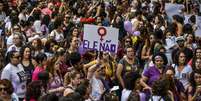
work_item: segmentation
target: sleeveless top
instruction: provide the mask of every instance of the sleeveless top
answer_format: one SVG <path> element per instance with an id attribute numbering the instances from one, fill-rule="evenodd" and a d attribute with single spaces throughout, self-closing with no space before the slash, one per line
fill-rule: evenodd
<path id="1" fill-rule="evenodd" d="M 30 60 L 30 62 L 28 66 L 26 66 L 22 63 L 21 63 L 27 76 L 27 84 L 29 84 L 32 80 L 32 74 L 34 70 L 34 66 Z"/>
<path id="2" fill-rule="evenodd" d="M 135 58 L 135 62 L 133 64 L 129 64 L 125 59 L 126 58 L 123 58 L 118 62 L 123 65 L 123 67 L 122 74 L 121 74 L 124 79 L 126 77 L 124 77 L 126 73 L 137 72 L 139 72 L 139 62 L 137 58 Z"/>

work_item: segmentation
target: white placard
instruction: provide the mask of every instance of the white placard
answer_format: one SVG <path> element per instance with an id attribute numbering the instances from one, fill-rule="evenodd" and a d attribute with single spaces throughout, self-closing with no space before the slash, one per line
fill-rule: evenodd
<path id="1" fill-rule="evenodd" d="M 200 7 L 199 11 L 201 12 L 201 4 L 198 6 Z"/>
<path id="2" fill-rule="evenodd" d="M 98 26 L 85 24 L 84 26 L 84 30 L 83 47 L 85 49 L 91 49 L 101 51 L 106 51 L 114 53 L 117 53 L 118 43 L 118 41 L 119 29 L 114 28 L 110 27 L 108 27 Z"/>
<path id="3" fill-rule="evenodd" d="M 0 29 L 0 37 L 2 35 L 2 31 L 4 30 Z"/>
<path id="4" fill-rule="evenodd" d="M 193 15 L 185 15 L 184 24 L 190 23 L 189 22 L 189 18 Z"/>
<path id="5" fill-rule="evenodd" d="M 171 19 L 173 15 L 181 15 L 180 12 L 183 7 L 184 9 L 184 5 L 180 4 L 178 4 L 166 3 L 165 6 L 165 10 L 167 14 Z"/>
<path id="6" fill-rule="evenodd" d="M 197 30 L 195 32 L 195 36 L 201 37 L 201 16 L 196 16 L 196 20 Z"/>

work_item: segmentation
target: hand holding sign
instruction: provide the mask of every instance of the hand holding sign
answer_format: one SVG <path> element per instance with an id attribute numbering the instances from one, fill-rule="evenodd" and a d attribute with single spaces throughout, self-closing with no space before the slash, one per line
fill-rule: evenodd
<path id="1" fill-rule="evenodd" d="M 84 49 L 88 49 L 100 51 L 108 51 L 114 53 L 118 52 L 117 51 L 118 45 L 118 40 L 119 30 L 115 28 L 109 27 L 98 26 L 85 24 L 84 26 L 84 30 L 83 45 L 82 45 Z"/>

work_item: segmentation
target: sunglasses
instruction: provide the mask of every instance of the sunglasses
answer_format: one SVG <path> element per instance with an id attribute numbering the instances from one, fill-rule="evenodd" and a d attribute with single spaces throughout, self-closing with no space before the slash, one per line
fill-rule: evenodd
<path id="1" fill-rule="evenodd" d="M 12 58 L 17 58 L 18 59 L 22 57 L 20 56 L 15 56 Z"/>
<path id="2" fill-rule="evenodd" d="M 7 91 L 7 88 L 0 88 L 0 91 Z"/>

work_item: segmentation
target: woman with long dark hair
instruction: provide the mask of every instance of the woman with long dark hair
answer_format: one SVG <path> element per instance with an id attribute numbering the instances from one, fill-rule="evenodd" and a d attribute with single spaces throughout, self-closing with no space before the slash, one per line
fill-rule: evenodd
<path id="1" fill-rule="evenodd" d="M 36 57 L 34 56 L 36 56 L 40 53 L 43 53 L 44 51 L 41 39 L 39 38 L 35 38 L 37 39 L 33 39 L 31 43 L 31 45 L 33 50 L 32 53 L 33 51 L 32 56 Z"/>
<path id="2" fill-rule="evenodd" d="M 47 63 L 47 56 L 43 53 L 39 53 L 35 58 L 35 59 L 38 64 L 37 68 L 36 66 L 32 75 L 32 81 L 38 80 L 38 74 L 43 71 L 45 71 Z"/>
<path id="3" fill-rule="evenodd" d="M 194 51 L 197 47 L 197 44 L 195 42 L 195 35 L 193 34 L 187 34 L 186 39 L 185 46 L 190 49 Z"/>
<path id="4" fill-rule="evenodd" d="M 49 90 L 53 90 L 53 92 L 56 88 L 58 90 L 56 91 L 55 91 L 59 97 L 60 96 L 61 96 L 64 90 L 64 88 L 60 90 L 59 91 L 58 88 L 63 87 L 64 87 L 64 79 L 63 81 L 64 77 L 63 79 L 64 76 L 62 74 L 63 72 L 61 71 L 66 71 L 67 73 L 67 68 L 65 68 L 66 66 L 64 62 L 65 60 L 65 53 L 64 49 L 58 49 L 56 53 L 56 56 L 52 59 L 50 64 L 54 63 L 53 64 L 52 66 L 48 66 L 49 70 L 50 77 L 49 84 Z"/>
<path id="5" fill-rule="evenodd" d="M 168 91 L 169 85 L 169 84 L 168 80 L 164 79 L 160 79 L 160 80 L 154 82 L 153 84 L 153 88 L 151 98 L 150 96 L 149 101 L 174 101 L 173 95 L 171 91 Z"/>
<path id="6" fill-rule="evenodd" d="M 168 66 L 166 69 L 165 73 L 164 74 L 164 78 L 168 81 L 169 81 L 170 84 L 169 89 L 173 94 L 174 96 L 174 100 L 177 101 L 182 101 L 186 99 L 187 99 L 185 94 L 185 90 L 183 85 L 179 80 L 174 78 L 175 72 L 173 67 L 172 66 Z"/>
<path id="7" fill-rule="evenodd" d="M 188 89 L 188 101 L 200 101 L 201 99 L 201 72 L 199 71 L 195 71 L 191 73 L 190 79 L 191 85 Z"/>
<path id="8" fill-rule="evenodd" d="M 183 85 L 186 91 L 187 89 L 190 84 L 189 80 L 189 76 L 192 71 L 192 70 L 191 66 L 187 64 L 187 60 L 186 57 L 187 59 L 185 52 L 183 51 L 179 51 L 176 53 L 175 60 L 175 64 L 174 62 L 173 67 L 175 70 L 175 76 Z"/>
<path id="9" fill-rule="evenodd" d="M 30 83 L 29 83 L 27 87 L 27 89 L 25 101 L 38 101 L 38 100 L 42 93 L 41 92 L 42 85 L 41 81 L 34 81 Z"/>
<path id="10" fill-rule="evenodd" d="M 32 74 L 34 70 L 34 66 L 32 62 L 31 52 L 31 48 L 27 45 L 25 46 L 23 46 L 20 51 L 21 57 L 22 55 L 21 63 L 23 67 L 25 72 L 26 72 L 27 78 L 27 84 L 31 82 L 32 78 Z"/>
<path id="11" fill-rule="evenodd" d="M 145 38 L 145 43 L 142 47 L 141 55 L 141 59 L 143 63 L 143 65 L 145 69 L 148 68 L 149 64 L 151 60 L 151 58 L 150 58 L 153 54 L 154 44 L 155 46 L 155 40 L 156 42 L 154 34 L 151 34 L 146 40 Z"/>

